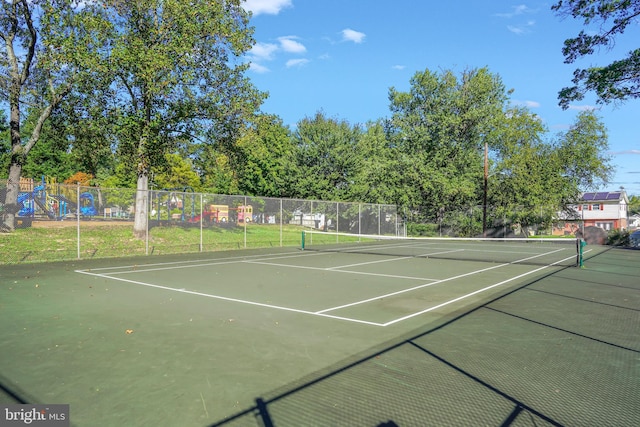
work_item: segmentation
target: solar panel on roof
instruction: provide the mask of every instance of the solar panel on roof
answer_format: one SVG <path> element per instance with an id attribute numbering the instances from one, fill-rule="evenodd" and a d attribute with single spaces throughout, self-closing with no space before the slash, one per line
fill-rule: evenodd
<path id="1" fill-rule="evenodd" d="M 595 194 L 594 200 L 606 200 L 609 193 L 607 192 L 599 192 Z"/>
<path id="2" fill-rule="evenodd" d="M 582 198 L 584 199 L 582 200 L 592 200 L 594 199 L 595 193 L 584 193 Z"/>
<path id="3" fill-rule="evenodd" d="M 614 193 L 609 193 L 607 196 L 606 200 L 618 200 L 620 197 L 620 193 L 616 192 Z"/>

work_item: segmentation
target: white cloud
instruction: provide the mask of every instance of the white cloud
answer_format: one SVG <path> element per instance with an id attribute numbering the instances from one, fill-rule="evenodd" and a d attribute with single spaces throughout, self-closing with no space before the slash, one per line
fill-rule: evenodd
<path id="1" fill-rule="evenodd" d="M 292 59 L 287 61 L 286 63 L 286 67 L 288 68 L 297 67 L 301 67 L 305 65 L 310 62 L 308 59 L 304 59 L 303 58 L 299 59 Z"/>
<path id="2" fill-rule="evenodd" d="M 542 105 L 539 102 L 535 101 L 527 100 L 523 101 L 517 100 L 513 100 L 513 104 L 519 106 L 523 106 L 529 108 L 538 108 Z"/>
<path id="3" fill-rule="evenodd" d="M 403 65 L 395 65 L 391 67 L 393 68 L 391 69 L 398 70 L 403 70 L 407 67 Z"/>
<path id="4" fill-rule="evenodd" d="M 270 69 L 260 64 L 253 62 L 250 65 L 249 69 L 254 72 L 260 74 L 262 74 L 270 72 Z"/>
<path id="5" fill-rule="evenodd" d="M 597 109 L 597 107 L 588 105 L 581 106 L 575 105 L 569 105 L 568 109 L 570 110 L 581 111 L 592 111 Z"/>
<path id="6" fill-rule="evenodd" d="M 251 57 L 262 60 L 269 60 L 273 59 L 274 53 L 278 50 L 278 46 L 276 44 L 266 43 L 261 43 L 257 42 L 248 52 Z"/>
<path id="7" fill-rule="evenodd" d="M 279 37 L 278 40 L 280 42 L 280 46 L 285 52 L 292 53 L 303 53 L 306 51 L 306 47 L 301 43 L 296 40 L 298 38 L 295 36 L 286 36 L 282 37 Z"/>
<path id="8" fill-rule="evenodd" d="M 342 30 L 343 41 L 351 41 L 358 44 L 363 42 L 365 37 L 366 37 L 366 34 L 350 29 L 346 29 Z"/>
<path id="9" fill-rule="evenodd" d="M 518 35 L 530 33 L 535 25 L 535 21 L 531 20 L 527 22 L 527 23 L 519 25 L 509 25 L 507 26 L 508 30 Z"/>
<path id="10" fill-rule="evenodd" d="M 276 15 L 284 8 L 292 6 L 292 0 L 246 0 L 244 5 L 244 9 L 252 12 L 254 16 L 262 14 L 267 14 Z"/>
<path id="11" fill-rule="evenodd" d="M 528 13 L 533 13 L 536 11 L 532 9 L 531 9 L 525 5 L 518 5 L 512 7 L 512 11 L 507 13 L 498 13 L 495 15 L 501 17 L 506 18 L 511 18 Z"/>
<path id="12" fill-rule="evenodd" d="M 618 151 L 610 151 L 609 154 L 614 155 L 630 155 L 628 154 L 635 155 L 640 155 L 640 150 L 634 149 L 630 149 L 632 150 Z M 640 173 L 640 172 L 627 172 L 630 173 Z"/>

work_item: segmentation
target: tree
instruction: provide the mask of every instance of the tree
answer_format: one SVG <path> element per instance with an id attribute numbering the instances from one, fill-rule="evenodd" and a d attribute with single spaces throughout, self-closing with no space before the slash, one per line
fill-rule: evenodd
<path id="1" fill-rule="evenodd" d="M 573 125 L 565 132 L 560 134 L 560 143 L 558 149 L 563 175 L 570 178 L 577 194 L 582 191 L 592 191 L 602 187 L 607 184 L 614 168 L 610 165 L 611 158 L 606 153 L 609 148 L 607 130 L 600 117 L 599 118 L 593 110 L 580 112 L 577 116 Z M 570 200 L 570 204 L 576 200 Z"/>
<path id="2" fill-rule="evenodd" d="M 398 204 L 418 210 L 424 218 L 436 219 L 445 209 L 455 210 L 478 204 L 482 194 L 483 148 L 485 143 L 492 145 L 492 135 L 497 125 L 497 120 L 503 116 L 507 98 L 507 93 L 499 77 L 491 73 L 485 68 L 464 71 L 459 78 L 450 70 L 439 74 L 428 70 L 416 73 L 411 80 L 410 92 L 400 92 L 391 87 L 389 94 L 392 116 L 386 125 L 389 142 L 398 152 L 399 169 L 403 171 L 402 189 L 399 193 Z"/>
<path id="3" fill-rule="evenodd" d="M 640 214 L 640 196 L 635 195 L 631 195 L 629 199 L 629 214 L 631 215 Z"/>
<path id="4" fill-rule="evenodd" d="M 386 137 L 383 121 L 367 123 L 366 129 L 359 138 L 353 154 L 361 159 L 349 190 L 349 200 L 371 203 L 392 204 L 398 200 L 404 171 L 399 164 L 397 152 L 389 143 Z"/>
<path id="5" fill-rule="evenodd" d="M 592 55 L 598 47 L 613 48 L 617 35 L 622 35 L 626 28 L 638 23 L 640 16 L 640 2 L 633 0 L 560 0 L 551 7 L 558 15 L 582 19 L 585 25 L 600 22 L 602 26 L 595 32 L 583 30 L 574 38 L 567 39 L 562 50 L 566 63 L 570 64 L 585 56 Z M 560 106 L 565 110 L 569 107 L 570 102 L 583 99 L 586 92 L 594 91 L 598 97 L 598 103 L 607 103 L 640 97 L 640 49 L 634 49 L 624 58 L 603 66 L 595 66 L 584 69 L 579 68 L 574 71 L 573 86 L 563 88 L 559 93 Z"/>
<path id="6" fill-rule="evenodd" d="M 549 224 L 563 204 L 569 199 L 574 200 L 578 190 L 566 174 L 565 167 L 556 147 L 545 139 L 547 130 L 539 118 L 528 110 L 520 107 L 515 107 L 508 110 L 500 127 L 496 133 L 498 137 L 493 148 L 493 162 L 488 191 L 488 204 L 491 208 L 488 228 L 502 229 L 503 221 L 524 226 L 535 224 Z"/>
<path id="7" fill-rule="evenodd" d="M 0 110 L 0 177 L 6 178 L 7 173 L 11 156 L 11 148 L 9 136 L 9 129 L 4 110 Z M 5 201 L 0 198 L 0 206 Z M 0 188 L 0 192 L 2 191 Z"/>
<path id="8" fill-rule="evenodd" d="M 54 110 L 70 92 L 75 84 L 88 76 L 86 69 L 92 65 L 94 52 L 101 46 L 104 40 L 100 20 L 95 17 L 93 9 L 82 2 L 63 0 L 14 0 L 2 2 L 0 6 L 0 36 L 2 40 L 0 66 L 0 87 L 10 110 L 9 121 L 11 148 L 4 215 L 1 229 L 13 231 L 15 215 L 19 209 L 17 203 L 20 176 L 27 157 L 40 138 L 43 126 Z M 28 136 L 22 130 L 24 110 L 35 118 Z"/>
<path id="9" fill-rule="evenodd" d="M 294 150 L 293 144 L 289 129 L 283 125 L 282 121 L 278 116 L 262 114 L 253 119 L 253 123 L 235 145 L 234 165 L 237 175 L 240 194 L 257 195 L 268 197 L 286 197 L 288 185 L 287 180 L 287 174 Z"/>
<path id="10" fill-rule="evenodd" d="M 323 200 L 348 200 L 351 186 L 359 168 L 362 160 L 356 149 L 361 133 L 360 126 L 351 126 L 347 121 L 329 118 L 322 112 L 317 112 L 314 117 L 301 120 L 298 124 L 293 136 L 295 147 L 295 169 L 291 171 L 293 197 Z"/>
<path id="11" fill-rule="evenodd" d="M 241 0 L 218 1 L 144 0 L 133 2 L 118 0 L 107 0 L 105 4 L 106 14 L 112 18 L 116 33 L 113 37 L 110 53 L 114 82 L 111 88 L 119 124 L 118 136 L 120 155 L 128 155 L 129 161 L 136 165 L 137 189 L 135 208 L 134 235 L 141 237 L 146 232 L 148 179 L 152 168 L 164 162 L 166 152 L 173 152 L 178 144 L 192 138 L 203 138 L 214 144 L 233 141 L 247 117 L 257 109 L 262 101 L 263 95 L 257 92 L 243 74 L 249 66 L 238 60 L 253 44 L 252 29 L 248 25 L 249 15 L 241 6 Z"/>
<path id="12" fill-rule="evenodd" d="M 178 190 L 182 190 L 188 188 L 192 191 L 196 191 L 200 190 L 200 179 L 198 175 L 194 170 L 192 163 L 188 158 L 186 159 L 177 154 L 165 154 L 166 162 L 154 176 L 153 183 L 157 189 Z"/>
<path id="13" fill-rule="evenodd" d="M 570 212 L 570 207 L 577 202 L 583 191 L 598 188 L 608 180 L 611 169 L 606 153 L 608 146 L 606 130 L 598 117 L 591 111 L 580 112 L 574 123 L 567 132 L 559 134 L 555 140 L 545 140 L 546 129 L 538 118 L 525 109 L 514 108 L 509 110 L 499 133 L 498 143 L 494 145 L 494 173 L 490 181 L 489 203 L 496 208 L 493 214 L 495 220 L 500 221 L 504 218 L 525 226 L 533 224 L 550 224 L 560 211 Z"/>

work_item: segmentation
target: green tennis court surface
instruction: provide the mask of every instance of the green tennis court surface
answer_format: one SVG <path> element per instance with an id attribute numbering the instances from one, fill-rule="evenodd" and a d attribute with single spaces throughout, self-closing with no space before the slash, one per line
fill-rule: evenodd
<path id="1" fill-rule="evenodd" d="M 532 245 L 524 249 L 504 246 L 517 257 L 508 261 L 460 260 L 415 254 L 403 255 L 303 251 L 291 249 L 240 251 L 192 256 L 154 257 L 2 267 L 0 274 L 0 403 L 71 404 L 71 426 L 254 426 L 269 422 L 276 426 L 485 425 L 640 425 L 640 404 L 637 395 L 640 384 L 640 252 L 587 247 L 584 268 L 569 267 L 558 261 L 534 264 L 522 261 L 533 257 L 545 259 L 558 249 Z M 430 255 L 443 251 L 430 247 Z"/>

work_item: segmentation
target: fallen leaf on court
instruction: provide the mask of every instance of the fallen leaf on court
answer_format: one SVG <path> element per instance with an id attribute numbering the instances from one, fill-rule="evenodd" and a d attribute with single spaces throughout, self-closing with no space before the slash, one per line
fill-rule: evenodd
<path id="1" fill-rule="evenodd" d="M 125 332 L 127 334 L 132 334 L 134 332 L 133 329 L 126 329 Z"/>

